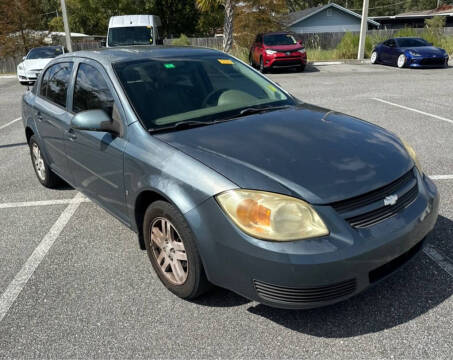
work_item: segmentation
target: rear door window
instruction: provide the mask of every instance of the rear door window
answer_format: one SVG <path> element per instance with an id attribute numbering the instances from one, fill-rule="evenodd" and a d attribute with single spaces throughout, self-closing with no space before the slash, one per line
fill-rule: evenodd
<path id="1" fill-rule="evenodd" d="M 63 63 L 58 63 L 54 65 L 47 69 L 43 77 L 41 84 L 40 91 L 40 95 L 50 101 L 62 107 L 66 107 L 67 91 L 69 84 L 71 76 L 72 71 L 73 63 L 69 62 Z"/>

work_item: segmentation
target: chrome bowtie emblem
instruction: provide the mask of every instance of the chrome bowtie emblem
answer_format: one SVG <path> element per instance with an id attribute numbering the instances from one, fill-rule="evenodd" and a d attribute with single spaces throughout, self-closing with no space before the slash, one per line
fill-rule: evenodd
<path id="1" fill-rule="evenodd" d="M 396 205 L 394 204 L 396 204 L 398 200 L 398 195 L 396 194 L 392 194 L 394 195 L 390 195 L 384 198 L 384 206 Z"/>

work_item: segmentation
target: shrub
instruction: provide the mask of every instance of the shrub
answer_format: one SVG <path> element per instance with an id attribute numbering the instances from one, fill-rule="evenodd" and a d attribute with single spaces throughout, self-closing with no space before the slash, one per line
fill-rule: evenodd
<path id="1" fill-rule="evenodd" d="M 172 41 L 172 45 L 179 46 L 190 46 L 191 44 L 190 40 L 189 39 L 185 34 L 181 34 L 179 38 L 175 39 Z"/>
<path id="2" fill-rule="evenodd" d="M 336 54 L 338 58 L 345 59 L 352 59 L 357 57 L 360 37 L 358 34 L 346 33 L 338 45 L 336 49 Z M 373 47 L 370 37 L 367 36 L 365 43 L 365 57 L 369 57 Z"/>
<path id="3" fill-rule="evenodd" d="M 406 27 L 396 32 L 394 35 L 395 38 L 400 37 L 417 37 L 418 35 L 415 29 Z"/>

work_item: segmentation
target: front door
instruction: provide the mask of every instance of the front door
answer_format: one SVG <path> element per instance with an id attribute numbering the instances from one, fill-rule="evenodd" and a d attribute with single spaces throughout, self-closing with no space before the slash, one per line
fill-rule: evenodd
<path id="1" fill-rule="evenodd" d="M 124 133 L 116 135 L 112 133 L 71 129 L 67 133 L 67 140 L 66 153 L 76 187 L 126 223 L 129 221 L 125 200 L 125 194 L 123 174 L 124 151 L 126 144 Z M 82 111 L 97 109 L 103 109 L 114 121 L 121 123 L 121 128 L 125 130 L 124 120 L 118 99 L 106 72 L 98 63 L 88 60 L 78 63 L 77 75 L 74 82 L 71 108 L 74 115 Z"/>

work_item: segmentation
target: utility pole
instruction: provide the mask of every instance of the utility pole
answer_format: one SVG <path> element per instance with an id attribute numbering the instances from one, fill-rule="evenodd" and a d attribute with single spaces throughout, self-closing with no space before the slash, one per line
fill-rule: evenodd
<path id="1" fill-rule="evenodd" d="M 368 16 L 369 0 L 363 0 L 363 6 L 361 24 L 360 38 L 359 43 L 358 56 L 358 60 L 364 60 L 365 46 L 366 40 L 366 36 L 368 25 Z"/>
<path id="2" fill-rule="evenodd" d="M 65 2 L 65 0 L 61 0 L 61 6 L 63 18 L 64 26 L 66 41 L 66 46 L 69 52 L 72 52 L 72 46 L 70 33 L 68 20 L 66 7 Z"/>

